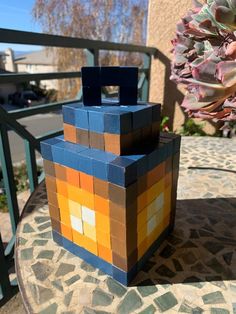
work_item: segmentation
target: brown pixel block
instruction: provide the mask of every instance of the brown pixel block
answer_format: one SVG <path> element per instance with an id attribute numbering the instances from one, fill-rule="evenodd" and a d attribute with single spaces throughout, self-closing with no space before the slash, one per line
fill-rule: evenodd
<path id="1" fill-rule="evenodd" d="M 109 182 L 103 180 L 97 179 L 99 178 L 94 177 L 94 193 L 99 196 L 106 199 L 109 199 Z"/>
<path id="2" fill-rule="evenodd" d="M 90 147 L 102 150 L 104 151 L 105 149 L 105 144 L 104 133 L 100 133 L 92 132 L 90 130 L 89 135 L 89 137 Z"/>
<path id="3" fill-rule="evenodd" d="M 85 146 L 89 147 L 89 131 L 84 129 L 77 128 L 76 130 L 77 134 L 77 143 L 78 143 Z"/>

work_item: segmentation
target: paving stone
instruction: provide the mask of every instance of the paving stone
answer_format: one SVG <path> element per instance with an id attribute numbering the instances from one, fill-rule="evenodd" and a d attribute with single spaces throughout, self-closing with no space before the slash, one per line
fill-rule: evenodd
<path id="1" fill-rule="evenodd" d="M 36 216 L 34 219 L 37 224 L 40 224 L 46 222 L 50 220 L 50 217 L 48 216 Z"/>
<path id="2" fill-rule="evenodd" d="M 211 312 L 209 313 L 214 314 L 230 314 L 230 311 L 226 309 L 220 308 L 211 308 Z"/>
<path id="3" fill-rule="evenodd" d="M 181 304 L 181 305 L 178 312 L 185 313 L 192 313 L 192 309 L 193 310 L 191 306 L 185 301 Z"/>
<path id="4" fill-rule="evenodd" d="M 60 261 L 62 257 L 66 254 L 67 251 L 63 249 L 61 249 L 60 253 L 57 258 L 57 261 Z"/>
<path id="5" fill-rule="evenodd" d="M 41 231 L 45 230 L 50 227 L 51 227 L 51 222 L 49 222 L 51 221 L 47 222 L 39 226 L 38 225 L 38 230 Z"/>
<path id="6" fill-rule="evenodd" d="M 138 284 L 137 289 L 143 298 L 144 297 L 151 295 L 156 292 L 158 291 L 158 290 L 153 281 L 149 279 L 143 281 Z"/>
<path id="7" fill-rule="evenodd" d="M 181 256 L 180 256 L 183 260 L 185 264 L 189 265 L 194 264 L 197 260 L 197 258 L 193 252 L 188 251 L 188 252 L 181 254 Z"/>
<path id="8" fill-rule="evenodd" d="M 84 282 L 87 282 L 97 284 L 101 281 L 100 280 L 96 278 L 89 275 L 88 275 L 84 278 Z"/>
<path id="9" fill-rule="evenodd" d="M 176 250 L 173 246 L 167 245 L 166 245 L 160 253 L 160 256 L 164 258 L 168 258 L 172 256 L 175 252 Z"/>
<path id="10" fill-rule="evenodd" d="M 236 303 L 232 303 L 233 309 L 233 314 L 236 314 Z"/>
<path id="11" fill-rule="evenodd" d="M 23 229 L 23 233 L 30 233 L 35 232 L 35 231 L 29 223 L 25 223 Z"/>
<path id="12" fill-rule="evenodd" d="M 42 281 L 46 280 L 52 273 L 53 272 L 53 268 L 50 266 L 41 262 L 38 262 L 31 266 L 31 267 L 37 280 Z"/>
<path id="13" fill-rule="evenodd" d="M 75 267 L 75 265 L 68 264 L 64 263 L 61 263 L 55 275 L 56 277 L 63 276 L 64 276 L 69 273 L 73 271 L 74 271 Z"/>
<path id="14" fill-rule="evenodd" d="M 183 242 L 182 239 L 179 238 L 174 235 L 170 235 L 169 237 L 168 235 L 167 241 L 173 245 L 178 245 L 182 243 Z"/>
<path id="15" fill-rule="evenodd" d="M 183 271 L 183 268 L 180 262 L 176 259 L 172 259 L 172 261 L 176 271 L 179 272 Z"/>
<path id="16" fill-rule="evenodd" d="M 156 309 L 152 304 L 150 305 L 145 309 L 142 311 L 138 313 L 140 314 L 154 314 L 156 311 Z"/>
<path id="17" fill-rule="evenodd" d="M 228 252 L 230 253 L 226 253 L 222 255 L 224 260 L 226 264 L 230 266 L 231 264 L 232 259 L 233 255 L 233 252 Z"/>
<path id="18" fill-rule="evenodd" d="M 66 307 L 70 307 L 68 306 L 70 305 L 73 294 L 73 291 L 71 291 L 65 295 L 64 298 L 63 302 Z"/>
<path id="19" fill-rule="evenodd" d="M 216 254 L 222 250 L 223 248 L 224 250 L 224 246 L 221 244 L 217 242 L 212 241 L 208 241 L 204 243 L 203 246 L 211 253 L 215 255 Z"/>
<path id="20" fill-rule="evenodd" d="M 191 241 L 189 241 L 191 240 L 187 241 L 180 247 L 183 248 L 197 248 L 197 245 Z"/>
<path id="21" fill-rule="evenodd" d="M 31 260 L 33 257 L 33 248 L 24 248 L 26 249 L 22 249 L 21 252 L 21 259 L 24 260 Z"/>
<path id="22" fill-rule="evenodd" d="M 54 297 L 54 295 L 53 291 L 47 288 L 38 285 L 32 284 L 31 283 L 31 288 L 30 290 L 33 297 L 36 303 L 39 305 L 43 304 L 50 300 Z"/>
<path id="23" fill-rule="evenodd" d="M 193 239 L 198 239 L 199 237 L 197 230 L 193 229 L 190 229 L 190 238 Z"/>
<path id="24" fill-rule="evenodd" d="M 208 274 L 209 272 L 209 271 L 201 262 L 197 262 L 195 265 L 191 266 L 191 270 L 195 272 L 197 272 L 201 274 L 205 274 L 203 273 Z"/>
<path id="25" fill-rule="evenodd" d="M 61 280 L 60 279 L 56 279 L 58 280 L 55 280 L 51 282 L 54 287 L 60 291 L 63 291 L 64 290 L 62 284 Z"/>
<path id="26" fill-rule="evenodd" d="M 221 291 L 217 291 L 215 292 L 206 294 L 202 296 L 202 297 L 204 304 L 216 304 L 225 303 L 225 300 L 223 295 Z"/>
<path id="27" fill-rule="evenodd" d="M 51 239 L 52 237 L 52 232 L 51 231 L 47 231 L 49 232 L 37 233 L 37 237 L 45 239 Z"/>
<path id="28" fill-rule="evenodd" d="M 173 293 L 169 292 L 168 292 L 164 294 L 163 295 L 158 297 L 154 299 L 154 301 L 162 313 L 169 310 L 178 304 L 178 302 Z"/>
<path id="29" fill-rule="evenodd" d="M 81 269 L 82 269 L 87 272 L 94 272 L 96 269 L 94 267 L 83 261 L 81 264 Z"/>
<path id="30" fill-rule="evenodd" d="M 223 273 L 225 269 L 224 268 L 219 262 L 216 258 L 213 258 L 207 262 L 206 265 L 212 269 L 217 273 Z"/>
<path id="31" fill-rule="evenodd" d="M 32 246 L 45 246 L 48 242 L 48 240 L 43 240 L 38 239 L 34 240 L 34 242 L 32 244 Z"/>
<path id="32" fill-rule="evenodd" d="M 200 314 L 204 313 L 204 310 L 203 309 L 199 307 L 196 307 L 192 309 L 192 314 Z"/>
<path id="33" fill-rule="evenodd" d="M 78 274 L 65 281 L 65 283 L 69 286 L 76 282 L 80 279 L 80 277 Z"/>
<path id="34" fill-rule="evenodd" d="M 198 277 L 194 276 L 191 276 L 186 278 L 183 281 L 184 284 L 190 285 L 196 287 L 200 289 L 204 286 L 205 283 L 201 282 L 201 281 Z"/>
<path id="35" fill-rule="evenodd" d="M 42 258 L 40 259 L 47 259 L 52 260 L 52 259 L 54 255 L 54 251 L 50 250 L 43 250 L 42 252 L 41 250 L 37 257 L 38 259 Z"/>
<path id="36" fill-rule="evenodd" d="M 38 313 L 40 314 L 56 314 L 58 306 L 56 303 L 54 303 L 48 306 L 48 307 L 43 310 Z"/>
<path id="37" fill-rule="evenodd" d="M 19 237 L 18 239 L 18 243 L 21 245 L 25 245 L 26 244 L 28 240 L 24 239 L 23 237 Z"/>
<path id="38" fill-rule="evenodd" d="M 171 278 L 175 277 L 176 273 L 175 273 L 171 270 L 165 265 L 164 264 L 162 265 L 156 269 L 156 273 L 162 276 L 166 277 Z"/>
<path id="39" fill-rule="evenodd" d="M 119 314 L 123 314 L 134 313 L 134 311 L 135 311 L 143 305 L 143 303 L 141 299 L 138 295 L 134 290 L 132 290 L 128 292 L 124 298 L 119 304 L 117 308 L 117 313 Z"/>
<path id="40" fill-rule="evenodd" d="M 142 271 L 147 272 L 149 272 L 155 265 L 156 267 L 156 263 L 151 261 L 147 261 L 142 268 Z"/>
<path id="41" fill-rule="evenodd" d="M 83 310 L 83 314 L 112 314 L 109 312 L 97 310 L 92 309 L 87 307 L 84 307 Z"/>
<path id="42" fill-rule="evenodd" d="M 95 306 L 107 306 L 111 304 L 114 298 L 114 296 L 105 292 L 101 289 L 100 288 L 96 288 L 93 292 L 92 301 L 92 305 Z"/>
<path id="43" fill-rule="evenodd" d="M 202 229 L 201 228 L 198 232 L 201 237 L 212 237 L 212 233 Z"/>
<path id="44" fill-rule="evenodd" d="M 108 277 L 106 281 L 109 291 L 113 294 L 118 295 L 116 296 L 121 297 L 126 293 L 127 289 L 128 288 L 126 288 L 113 279 L 109 277 Z"/>

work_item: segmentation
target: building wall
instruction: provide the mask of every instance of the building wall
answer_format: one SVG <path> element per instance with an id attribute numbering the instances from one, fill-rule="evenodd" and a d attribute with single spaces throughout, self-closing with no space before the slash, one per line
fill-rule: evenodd
<path id="1" fill-rule="evenodd" d="M 176 24 L 181 17 L 185 15 L 188 9 L 192 7 L 192 0 L 180 0 L 176 1 L 170 0 L 149 0 L 148 30 L 147 39 L 147 45 L 156 47 L 159 51 L 157 58 L 153 58 L 152 63 L 150 94 L 150 101 L 163 103 L 163 115 L 167 115 L 170 119 L 170 128 L 174 130 L 178 130 L 187 118 L 182 108 L 180 107 L 185 91 L 169 80 L 170 72 L 170 61 L 172 57 L 171 51 L 172 47 L 171 42 L 175 35 Z M 205 130 L 210 134 L 215 133 L 215 125 L 207 122 L 205 124 Z"/>
<path id="2" fill-rule="evenodd" d="M 17 72 L 27 72 L 33 74 L 39 73 L 43 73 L 56 72 L 57 70 L 56 66 L 50 65 L 46 65 L 28 64 L 22 64 L 18 63 L 17 66 Z M 58 89 L 58 80 L 44 80 L 40 82 L 42 87 L 44 87 L 47 89 Z"/>

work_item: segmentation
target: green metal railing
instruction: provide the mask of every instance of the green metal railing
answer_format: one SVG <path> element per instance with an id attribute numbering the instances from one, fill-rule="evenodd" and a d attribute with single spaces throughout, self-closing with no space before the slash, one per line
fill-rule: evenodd
<path id="1" fill-rule="evenodd" d="M 47 113 L 61 108 L 63 104 L 74 102 L 75 100 L 69 100 L 35 107 L 7 112 L 0 105 L 0 159 L 10 218 L 13 237 L 8 244 L 3 245 L 0 231 L 0 305 L 13 295 L 16 290 L 16 282 L 10 282 L 8 272 L 13 263 L 13 256 L 15 236 L 16 230 L 20 217 L 17 199 L 16 187 L 14 177 L 13 166 L 10 149 L 8 131 L 12 130 L 20 136 L 24 141 L 25 155 L 30 188 L 31 194 L 42 179 L 42 176 L 37 178 L 36 151 L 40 153 L 40 141 L 57 135 L 62 134 L 62 130 L 55 130 L 35 138 L 24 126 L 20 124 L 19 119 L 37 114 Z M 5 29 L 0 29 L 0 42 L 15 44 L 21 44 L 54 47 L 58 47 L 84 49 L 87 57 L 87 66 L 99 65 L 99 54 L 100 50 L 112 51 L 135 52 L 144 54 L 143 62 L 144 66 L 140 70 L 140 77 L 138 87 L 141 101 L 147 101 L 149 93 L 149 82 L 152 56 L 156 56 L 157 48 L 136 45 L 132 45 L 83 39 L 27 32 Z M 0 84 L 36 81 L 54 79 L 77 78 L 81 78 L 81 72 L 55 72 L 51 73 L 40 73 L 34 74 L 16 73 L 0 74 Z"/>

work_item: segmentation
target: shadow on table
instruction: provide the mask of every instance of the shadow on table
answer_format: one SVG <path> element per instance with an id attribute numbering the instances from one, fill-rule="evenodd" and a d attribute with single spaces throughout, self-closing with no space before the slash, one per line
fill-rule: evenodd
<path id="1" fill-rule="evenodd" d="M 236 211 L 236 198 L 217 198 L 213 199 L 198 199 L 180 200 L 177 202 L 176 223 L 174 231 L 168 237 L 157 251 L 144 266 L 131 284 L 131 286 L 146 286 L 176 284 L 180 283 L 192 285 L 201 288 L 205 282 L 211 282 L 216 285 L 220 286 L 224 286 L 223 281 L 232 280 L 236 279 Z"/>

